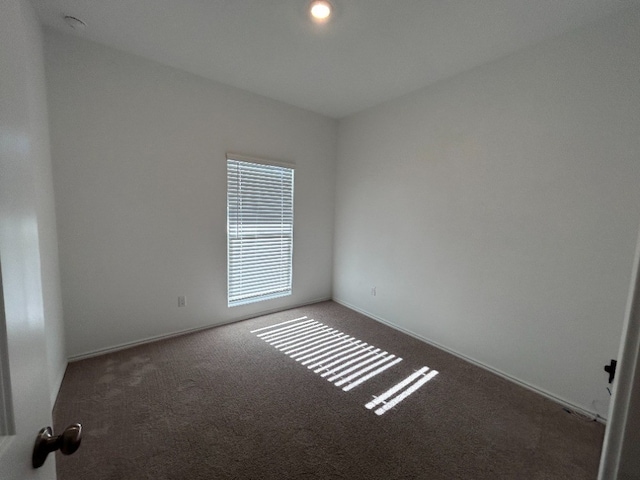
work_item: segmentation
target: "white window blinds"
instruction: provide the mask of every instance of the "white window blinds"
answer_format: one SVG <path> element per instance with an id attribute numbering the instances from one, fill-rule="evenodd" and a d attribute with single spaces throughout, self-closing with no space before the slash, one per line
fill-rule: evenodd
<path id="1" fill-rule="evenodd" d="M 238 159 L 227 156 L 227 183 L 228 281 L 228 307 L 289 295 L 292 289 L 293 215 L 293 168 Z"/>

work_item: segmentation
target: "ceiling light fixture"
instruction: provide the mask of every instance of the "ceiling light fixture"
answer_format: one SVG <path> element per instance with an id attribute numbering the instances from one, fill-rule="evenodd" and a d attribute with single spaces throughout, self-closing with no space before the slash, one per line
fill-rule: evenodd
<path id="1" fill-rule="evenodd" d="M 313 20 L 317 22 L 326 22 L 330 16 L 332 11 L 332 5 L 328 1 L 324 0 L 314 0 L 310 5 L 310 14 Z"/>

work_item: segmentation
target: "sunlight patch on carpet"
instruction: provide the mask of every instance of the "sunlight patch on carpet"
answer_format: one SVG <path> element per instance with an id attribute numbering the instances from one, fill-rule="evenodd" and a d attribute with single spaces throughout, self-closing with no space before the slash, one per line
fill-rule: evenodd
<path id="1" fill-rule="evenodd" d="M 350 390 L 397 364 L 403 359 L 398 357 L 314 320 L 305 316 L 296 319 L 251 331 L 264 341 L 302 364 L 330 382 L 346 391 Z"/>
<path id="2" fill-rule="evenodd" d="M 250 331 L 269 344 L 335 385 L 345 391 L 349 391 L 401 362 L 402 358 L 353 337 L 305 316 Z M 376 407 L 375 412 L 379 416 L 396 406 L 440 373 L 425 366 L 415 372 L 365 405 L 370 410 Z"/>
<path id="3" fill-rule="evenodd" d="M 401 402 L 417 390 L 426 383 L 435 377 L 440 372 L 433 370 L 427 373 L 430 367 L 423 367 L 411 375 L 365 405 L 367 409 L 372 409 L 378 405 L 383 405 L 374 411 L 377 415 L 381 415 Z M 397 393 L 395 397 L 390 398 Z M 399 393 L 402 389 L 406 389 Z"/>

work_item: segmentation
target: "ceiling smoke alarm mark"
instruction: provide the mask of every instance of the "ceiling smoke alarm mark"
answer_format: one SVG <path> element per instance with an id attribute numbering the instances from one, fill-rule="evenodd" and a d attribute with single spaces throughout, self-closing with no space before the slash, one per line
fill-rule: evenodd
<path id="1" fill-rule="evenodd" d="M 81 33 L 85 31 L 86 27 L 87 26 L 85 22 L 76 17 L 69 15 L 65 15 L 64 18 L 65 23 L 72 29 L 76 31 Z"/>

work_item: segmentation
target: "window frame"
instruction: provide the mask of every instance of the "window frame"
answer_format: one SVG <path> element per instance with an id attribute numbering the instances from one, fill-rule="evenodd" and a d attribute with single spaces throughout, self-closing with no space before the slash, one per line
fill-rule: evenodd
<path id="1" fill-rule="evenodd" d="M 233 153 L 226 153 L 227 189 L 227 308 L 293 295 L 294 200 L 295 165 L 290 163 L 246 156 Z M 282 169 L 282 182 L 279 187 L 283 192 L 279 195 L 270 187 L 263 200 L 271 201 L 272 208 L 269 214 L 259 212 L 266 206 L 244 196 L 248 206 L 245 213 L 240 205 L 243 199 L 242 195 L 241 176 L 253 174 L 250 187 L 259 188 L 271 179 L 271 185 L 277 176 L 278 169 Z M 253 255 L 264 253 L 267 261 L 276 265 L 261 270 L 253 263 L 252 273 L 244 274 L 243 265 L 247 263 L 237 251 L 244 249 L 247 244 L 248 252 L 244 255 Z M 273 207 L 274 198 L 282 203 L 276 210 L 280 209 L 280 221 L 274 220 Z M 280 253 L 268 252 L 266 244 L 274 245 L 274 240 L 280 247 Z M 264 170 L 265 178 L 256 180 L 254 175 Z M 271 216 L 261 225 L 259 215 Z M 255 289 L 262 286 L 263 290 Z"/>

